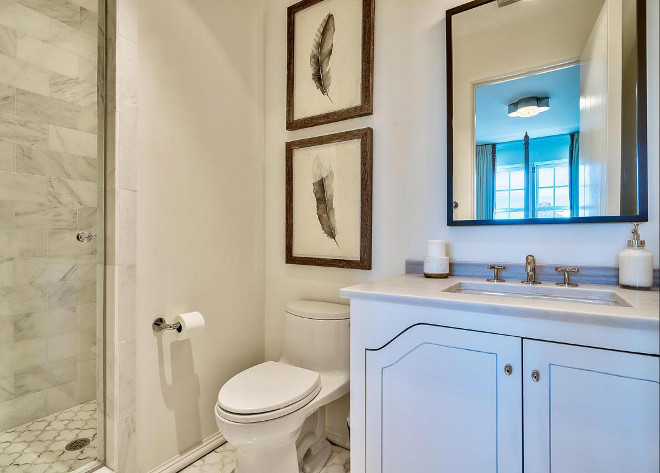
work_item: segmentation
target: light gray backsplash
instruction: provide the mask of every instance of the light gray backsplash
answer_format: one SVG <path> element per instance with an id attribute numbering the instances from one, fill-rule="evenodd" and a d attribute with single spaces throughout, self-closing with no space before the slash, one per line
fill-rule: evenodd
<path id="1" fill-rule="evenodd" d="M 490 263 L 468 262 L 450 262 L 450 274 L 454 276 L 485 278 L 492 278 L 494 272 L 486 268 L 490 264 L 503 264 L 507 269 L 502 272 L 502 277 L 508 281 L 521 281 L 525 279 L 525 265 L 521 263 L 504 263 L 496 262 Z M 571 280 L 576 283 L 589 284 L 618 285 L 618 268 L 602 266 L 578 266 L 580 273 L 572 275 Z M 555 271 L 556 264 L 537 264 L 537 276 L 540 281 L 561 282 L 564 277 Z M 406 273 L 413 274 L 423 274 L 423 260 L 409 259 L 406 263 Z M 660 286 L 660 270 L 654 269 L 654 286 Z"/>

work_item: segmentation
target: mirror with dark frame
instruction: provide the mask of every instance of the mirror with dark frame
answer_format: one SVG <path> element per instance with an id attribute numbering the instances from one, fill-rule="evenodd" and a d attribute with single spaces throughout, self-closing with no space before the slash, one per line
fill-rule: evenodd
<path id="1" fill-rule="evenodd" d="M 448 173 L 448 225 L 466 225 L 647 221 L 645 0 L 478 0 L 447 11 Z"/>

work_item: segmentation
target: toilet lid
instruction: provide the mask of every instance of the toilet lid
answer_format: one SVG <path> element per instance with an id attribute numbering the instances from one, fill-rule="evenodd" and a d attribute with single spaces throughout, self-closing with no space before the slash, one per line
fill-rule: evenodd
<path id="1" fill-rule="evenodd" d="M 218 405 L 225 411 L 238 414 L 256 414 L 281 409 L 297 402 L 318 390 L 321 382 L 320 373 L 279 362 L 268 361 L 252 367 L 236 375 L 223 385 L 218 396 Z"/>

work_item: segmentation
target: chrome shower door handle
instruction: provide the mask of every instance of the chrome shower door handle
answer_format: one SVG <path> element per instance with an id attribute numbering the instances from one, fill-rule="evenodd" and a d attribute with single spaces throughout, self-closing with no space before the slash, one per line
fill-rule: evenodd
<path id="1" fill-rule="evenodd" d="M 91 233 L 86 231 L 82 231 L 77 233 L 76 238 L 79 242 L 83 243 L 87 243 L 93 240 L 94 236 L 96 236 Z"/>

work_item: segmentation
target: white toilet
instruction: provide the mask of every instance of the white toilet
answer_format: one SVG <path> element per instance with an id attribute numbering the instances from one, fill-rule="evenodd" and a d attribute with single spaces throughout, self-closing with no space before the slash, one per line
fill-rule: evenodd
<path id="1" fill-rule="evenodd" d="M 325 436 L 325 419 L 324 406 L 349 392 L 349 307 L 344 305 L 310 301 L 295 301 L 287 305 L 281 358 L 277 362 L 269 361 L 250 368 L 231 378 L 220 390 L 215 411 L 217 423 L 227 441 L 237 449 L 237 473 L 318 473 L 330 457 L 331 447 Z"/>

